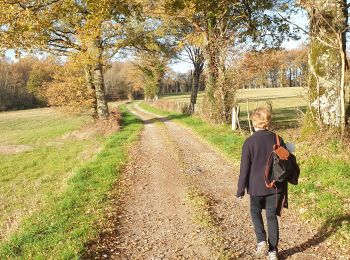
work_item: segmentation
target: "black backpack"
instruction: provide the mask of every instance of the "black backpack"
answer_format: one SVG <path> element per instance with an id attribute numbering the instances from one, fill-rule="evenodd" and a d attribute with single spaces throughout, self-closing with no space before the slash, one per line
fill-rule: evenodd
<path id="1" fill-rule="evenodd" d="M 280 144 L 280 138 L 276 133 L 276 143 L 273 147 L 273 150 L 270 155 L 266 164 L 265 171 L 265 184 L 267 188 L 276 188 L 276 183 L 282 183 L 287 181 L 294 185 L 298 185 L 298 180 L 300 173 L 300 169 L 298 163 L 297 165 L 296 157 Z"/>

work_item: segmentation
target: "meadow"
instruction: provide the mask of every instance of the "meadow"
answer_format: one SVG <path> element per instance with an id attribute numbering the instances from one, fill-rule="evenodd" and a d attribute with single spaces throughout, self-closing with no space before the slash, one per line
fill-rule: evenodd
<path id="1" fill-rule="evenodd" d="M 240 107 L 240 118 L 242 126 L 247 129 L 248 125 L 247 116 L 247 111 L 251 112 L 255 108 L 259 106 L 263 106 L 267 103 L 271 103 L 273 110 L 273 128 L 294 128 L 299 126 L 301 122 L 300 121 L 301 115 L 306 112 L 307 96 L 307 90 L 301 87 L 290 87 L 286 88 L 271 88 L 249 89 L 241 89 L 237 91 L 237 102 Z M 160 96 L 160 102 L 170 102 L 179 107 L 189 103 L 190 97 L 190 93 L 171 93 L 169 94 L 164 94 Z M 197 110 L 200 110 L 204 97 L 204 92 L 199 92 L 197 100 Z"/>
<path id="2" fill-rule="evenodd" d="M 285 88 L 270 88 L 248 89 L 239 89 L 237 92 L 237 98 L 239 103 L 244 103 L 248 99 L 255 102 L 263 102 L 266 100 L 273 100 L 278 101 L 275 103 L 280 107 L 290 107 L 294 106 L 303 105 L 296 102 L 306 98 L 307 93 L 305 89 L 300 87 L 287 87 Z M 164 94 L 160 97 L 165 100 L 169 100 L 182 103 L 190 101 L 190 93 L 172 93 L 168 94 Z M 203 91 L 198 93 L 197 103 L 201 104 L 204 98 L 205 93 Z M 290 99 L 295 101 L 284 105 L 281 104 L 282 100 L 278 102 L 279 99 L 286 99 L 284 98 Z"/>
<path id="3" fill-rule="evenodd" d="M 0 238 L 5 239 L 20 226 L 22 219 L 41 209 L 46 203 L 64 190 L 65 183 L 76 167 L 82 164 L 85 159 L 89 159 L 98 148 L 103 140 L 103 136 L 91 136 L 87 138 L 76 138 L 64 137 L 64 135 L 77 130 L 88 123 L 88 117 L 77 117 L 64 115 L 47 108 L 0 113 L 0 172 L 0 195 L 0 225 L 1 229 Z"/>
<path id="4" fill-rule="evenodd" d="M 88 240 L 92 238 L 96 228 L 97 219 L 102 216 L 101 209 L 105 204 L 104 198 L 117 178 L 121 167 L 126 159 L 128 145 L 135 139 L 142 126 L 141 122 L 127 112 L 125 108 L 121 107 L 122 117 L 122 125 L 121 130 L 112 127 L 110 132 L 106 133 L 101 125 L 92 122 L 88 116 L 69 116 L 47 108 L 21 111 L 7 112 L 0 113 L 0 185 L 0 258 L 21 258 L 28 259 L 34 256 L 45 259 L 49 256 L 54 259 L 75 258 L 80 254 Z"/>

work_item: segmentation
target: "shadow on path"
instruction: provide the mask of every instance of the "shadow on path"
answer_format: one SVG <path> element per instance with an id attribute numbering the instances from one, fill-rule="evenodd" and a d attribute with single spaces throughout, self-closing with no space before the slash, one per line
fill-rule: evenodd
<path id="1" fill-rule="evenodd" d="M 298 253 L 302 253 L 303 252 L 309 248 L 314 247 L 325 241 L 325 240 L 333 234 L 336 233 L 338 229 L 342 226 L 342 223 L 347 222 L 348 225 L 350 225 L 350 215 L 343 215 L 328 220 L 321 226 L 316 234 L 311 238 L 301 244 L 295 246 L 286 250 L 280 251 L 279 256 L 280 254 L 280 259 L 286 259 L 291 256 Z"/>
<path id="2" fill-rule="evenodd" d="M 143 123 L 146 125 L 147 124 L 151 124 L 157 122 L 155 121 L 167 122 L 165 121 L 170 121 L 174 119 L 180 119 L 188 117 L 188 115 L 182 114 L 180 115 L 171 115 L 164 117 L 155 117 L 150 119 L 144 120 L 143 119 Z"/>

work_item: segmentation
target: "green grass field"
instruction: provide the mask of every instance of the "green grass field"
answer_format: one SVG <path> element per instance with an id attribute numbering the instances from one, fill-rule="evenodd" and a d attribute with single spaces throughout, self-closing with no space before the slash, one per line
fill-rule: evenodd
<path id="1" fill-rule="evenodd" d="M 64 190 L 65 183 L 75 169 L 91 156 L 104 139 L 100 136 L 92 136 L 84 141 L 74 138 L 63 138 L 64 135 L 78 129 L 88 123 L 88 118 L 63 115 L 50 109 L 34 109 L 21 111 L 0 113 L 0 129 L 1 133 L 0 140 L 0 197 L 0 223 L 1 231 L 0 235 L 2 239 L 6 238 L 21 225 L 22 220 L 43 207 L 51 197 L 55 197 Z M 82 156 L 83 151 L 87 151 L 86 156 Z"/>
<path id="2" fill-rule="evenodd" d="M 252 102 L 258 101 L 259 103 L 264 102 L 267 100 L 275 101 L 276 108 L 283 107 L 295 107 L 305 105 L 305 101 L 301 105 L 299 100 L 305 100 L 307 93 L 305 89 L 300 87 L 289 87 L 287 88 L 272 88 L 250 89 L 241 89 L 237 91 L 237 98 L 239 103 L 246 103 L 247 98 Z M 172 93 L 168 94 L 164 94 L 160 96 L 161 99 L 174 101 L 175 102 L 185 103 L 189 102 L 190 98 L 190 93 Z M 204 98 L 205 92 L 198 92 L 198 104 L 201 104 Z M 286 98 L 289 102 L 284 102 Z"/>
<path id="3" fill-rule="evenodd" d="M 280 128 L 287 128 L 296 127 L 300 125 L 299 121 L 301 113 L 300 111 L 305 112 L 306 110 L 307 91 L 303 88 L 299 87 L 293 87 L 289 88 L 273 88 L 251 89 L 240 89 L 237 93 L 237 102 L 241 109 L 241 113 L 240 118 L 244 127 L 247 123 L 247 111 L 249 106 L 250 113 L 255 107 L 262 106 L 267 102 L 271 102 L 273 109 L 273 127 Z M 161 95 L 160 100 L 172 102 L 180 105 L 189 103 L 190 97 L 190 93 L 170 93 L 172 94 Z M 204 92 L 199 92 L 197 102 L 199 110 L 204 98 Z"/>
<path id="4" fill-rule="evenodd" d="M 72 259 L 77 258 L 84 248 L 85 243 L 92 238 L 97 229 L 96 222 L 101 216 L 101 209 L 106 203 L 104 198 L 117 178 L 121 167 L 126 160 L 126 151 L 129 144 L 136 139 L 142 125 L 139 120 L 127 112 L 125 108 L 121 108 L 123 113 L 123 122 L 121 130 L 109 136 L 104 136 L 90 127 L 85 127 L 91 123 L 88 117 L 67 116 L 56 112 L 50 109 L 39 109 L 23 111 L 0 113 L 0 130 L 2 134 L 0 141 L 1 152 L 0 169 L 0 222 L 1 226 L 0 259 L 9 258 L 32 259 Z"/>

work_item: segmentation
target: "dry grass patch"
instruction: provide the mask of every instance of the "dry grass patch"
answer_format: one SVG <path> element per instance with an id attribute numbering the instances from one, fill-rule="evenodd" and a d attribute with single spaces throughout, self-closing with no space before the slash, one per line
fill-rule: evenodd
<path id="1" fill-rule="evenodd" d="M 25 145 L 0 145 L 0 153 L 3 154 L 14 154 L 23 152 L 27 151 L 31 149 L 31 146 Z"/>
<path id="2" fill-rule="evenodd" d="M 119 130 L 120 124 L 119 119 L 120 121 L 120 115 L 116 108 L 111 113 L 110 117 L 106 119 L 98 119 L 88 124 L 77 130 L 72 131 L 65 134 L 59 139 L 64 140 L 85 140 L 89 139 L 94 136 L 99 135 L 103 136 L 107 136 Z"/>

